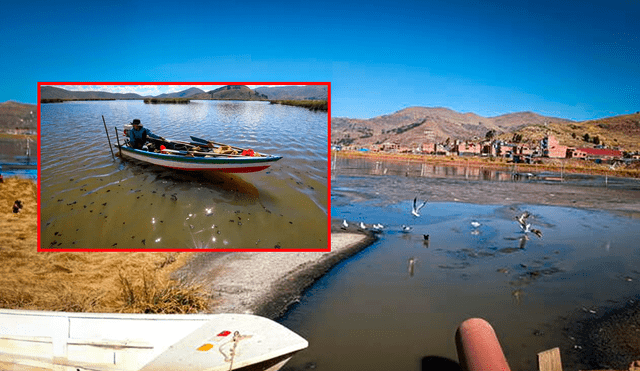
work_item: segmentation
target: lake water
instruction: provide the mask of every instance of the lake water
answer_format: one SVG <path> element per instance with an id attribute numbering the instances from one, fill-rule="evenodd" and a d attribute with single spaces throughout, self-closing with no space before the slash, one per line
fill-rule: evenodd
<path id="1" fill-rule="evenodd" d="M 30 162 L 35 163 L 37 160 L 37 146 L 35 143 L 31 143 L 28 150 L 26 140 L 0 139 L 0 173 L 5 177 L 17 176 L 19 177 L 37 180 L 37 169 L 15 169 L 10 166 L 1 166 L 5 164 L 25 163 L 23 159 L 15 159 L 19 156 L 25 156 L 29 152 L 31 158 Z"/>
<path id="2" fill-rule="evenodd" d="M 215 101 L 192 101 L 189 105 L 145 104 L 141 101 L 110 101 L 106 102 L 71 102 L 41 105 L 41 248 L 131 248 L 318 249 L 326 249 L 328 242 L 328 115 L 290 106 L 271 105 L 267 102 Z M 112 158 L 102 119 L 104 114 L 112 145 L 115 141 L 114 126 L 119 128 L 137 118 L 154 133 L 170 139 L 189 141 L 191 135 L 284 157 L 265 171 L 247 174 L 224 174 L 201 172 L 180 172 L 125 159 Z"/>
<path id="3" fill-rule="evenodd" d="M 480 317 L 489 321 L 496 330 L 512 370 L 537 370 L 536 354 L 560 345 L 565 369 L 573 369 L 586 350 L 565 328 L 569 317 L 579 312 L 589 317 L 601 316 L 607 306 L 622 304 L 640 294 L 640 217 L 639 209 L 640 193 L 637 180 L 616 179 L 606 187 L 604 178 L 577 177 L 578 181 L 546 184 L 542 179 L 513 181 L 498 171 L 338 158 L 333 165 L 331 217 L 366 224 L 380 223 L 385 226 L 378 242 L 337 266 L 306 292 L 299 302 L 279 321 L 309 340 L 310 348 L 292 358 L 285 370 L 419 370 L 423 357 L 436 356 L 457 360 L 454 333 L 460 323 L 471 317 Z M 530 224 L 543 232 L 541 239 L 531 234 L 526 239 L 514 217 L 525 211 L 531 212 Z M 412 200 L 416 197 L 429 200 L 418 218 L 410 215 Z M 601 199 L 608 209 L 624 209 L 619 211 L 571 206 L 598 204 Z M 409 233 L 400 232 L 403 224 L 413 227 Z M 632 359 L 609 367 L 626 367 Z M 429 244 L 424 241 L 424 234 L 429 234 Z"/>

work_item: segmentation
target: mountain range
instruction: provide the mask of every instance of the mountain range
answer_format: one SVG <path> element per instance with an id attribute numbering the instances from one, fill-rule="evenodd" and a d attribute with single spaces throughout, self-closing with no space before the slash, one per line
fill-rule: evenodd
<path id="1" fill-rule="evenodd" d="M 289 86 L 267 87 L 259 87 L 255 89 L 256 92 L 267 96 L 271 99 L 280 100 L 327 100 L 328 94 L 327 85 L 306 85 L 304 86 Z"/>
<path id="2" fill-rule="evenodd" d="M 251 89 L 244 85 L 229 85 L 208 91 L 193 87 L 178 92 L 161 94 L 157 96 L 148 95 L 144 96 L 134 93 L 115 93 L 99 91 L 71 91 L 61 88 L 53 86 L 42 86 L 40 92 L 40 99 L 133 99 L 156 98 L 187 98 L 196 100 L 201 99 L 242 100 L 279 100 L 283 99 L 304 100 L 327 100 L 328 96 L 327 85 L 319 85 L 297 86 L 292 85 L 273 87 L 260 87 L 255 89 Z"/>
<path id="3" fill-rule="evenodd" d="M 393 142 L 405 146 L 414 148 L 426 142 L 444 142 L 448 139 L 453 140 L 480 140 L 489 136 L 510 142 L 517 134 L 521 137 L 520 141 L 538 141 L 548 135 L 554 135 L 564 145 L 580 147 L 602 144 L 611 147 L 618 147 L 630 151 L 640 151 L 640 113 L 580 122 L 554 117 L 545 116 L 530 112 L 511 113 L 494 117 L 485 117 L 472 113 L 461 113 L 445 108 L 411 107 L 390 114 L 369 119 L 331 118 L 331 144 L 360 146 L 365 147 L 386 142 Z M 584 139 L 598 137 L 600 143 L 585 143 Z"/>
<path id="4" fill-rule="evenodd" d="M 202 99 L 225 100 L 268 100 L 267 96 L 256 92 L 248 87 L 243 85 L 229 85 L 206 92 L 202 92 L 188 97 L 195 100 Z"/>

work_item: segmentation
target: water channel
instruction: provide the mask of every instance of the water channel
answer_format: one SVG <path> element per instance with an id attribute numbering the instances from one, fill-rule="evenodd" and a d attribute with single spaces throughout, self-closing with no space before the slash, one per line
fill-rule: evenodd
<path id="1" fill-rule="evenodd" d="M 454 336 L 457 326 L 467 318 L 480 317 L 489 321 L 496 330 L 512 370 L 536 370 L 536 353 L 560 346 L 566 369 L 574 369 L 588 347 L 571 332 L 571 317 L 585 319 L 602 315 L 608 308 L 635 300 L 640 293 L 640 205 L 640 185 L 638 180 L 571 175 L 562 181 L 555 181 L 559 174 L 538 174 L 534 177 L 513 179 L 508 171 L 448 167 L 425 164 L 338 158 L 332 166 L 331 218 L 370 225 L 377 223 L 384 225 L 379 241 L 336 267 L 306 292 L 280 321 L 309 340 L 310 348 L 293 358 L 287 366 L 288 370 L 419 370 L 424 357 L 442 357 L 457 360 Z M 523 233 L 515 218 L 525 211 L 531 214 L 528 220 L 532 227 L 542 231 L 542 237 Z M 419 218 L 410 214 L 414 197 L 428 201 Z M 611 367 L 628 367 L 625 359 L 618 364 L 605 364 Z M 402 232 L 402 225 L 411 226 L 410 232 Z"/>

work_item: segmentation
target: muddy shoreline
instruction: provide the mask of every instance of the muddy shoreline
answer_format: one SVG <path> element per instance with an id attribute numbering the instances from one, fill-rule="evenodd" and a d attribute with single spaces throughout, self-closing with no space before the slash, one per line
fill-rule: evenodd
<path id="1" fill-rule="evenodd" d="M 617 166 L 613 169 L 606 163 L 598 164 L 579 159 L 561 159 L 539 158 L 540 163 L 532 164 L 508 162 L 506 158 L 486 157 L 447 156 L 441 155 L 418 155 L 402 153 L 368 152 L 350 151 L 332 152 L 335 157 L 352 158 L 362 158 L 372 160 L 420 163 L 428 163 L 433 165 L 450 166 L 461 166 L 500 170 L 508 170 L 517 169 L 517 171 L 538 172 L 548 171 L 557 172 L 562 171 L 566 173 L 596 175 L 604 175 L 634 178 L 640 178 L 640 172 L 638 164 L 630 166 Z"/>
<path id="2" fill-rule="evenodd" d="M 185 265 L 173 273 L 173 277 L 189 285 L 203 285 L 211 294 L 210 313 L 223 313 L 227 312 L 256 314 L 272 319 L 276 319 L 283 315 L 290 306 L 296 302 L 305 290 L 337 264 L 361 251 L 372 244 L 377 238 L 373 233 L 360 231 L 343 232 L 338 228 L 339 221 L 332 221 L 331 252 L 240 252 L 222 253 L 210 252 L 197 254 Z"/>

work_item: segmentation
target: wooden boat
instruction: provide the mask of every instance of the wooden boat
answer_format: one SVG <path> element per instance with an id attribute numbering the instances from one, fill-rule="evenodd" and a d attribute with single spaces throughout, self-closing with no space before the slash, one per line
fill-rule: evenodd
<path id="1" fill-rule="evenodd" d="M 118 144 L 122 155 L 137 160 L 173 169 L 201 171 L 218 171 L 232 173 L 244 173 L 262 171 L 283 157 L 255 152 L 251 149 L 240 148 L 198 138 L 192 137 L 193 142 L 188 142 L 173 140 L 165 140 L 149 139 L 150 146 L 147 150 L 143 149 L 134 149 L 126 143 L 122 145 Z"/>
<path id="2" fill-rule="evenodd" d="M 126 370 L 154 371 L 159 370 L 227 370 L 244 369 L 274 371 L 280 369 L 292 355 L 308 346 L 306 340 L 278 323 L 262 317 L 245 314 L 173 315 L 75 313 L 0 309 L 0 370 L 62 370 L 66 371 L 87 370 L 103 371 Z"/>

